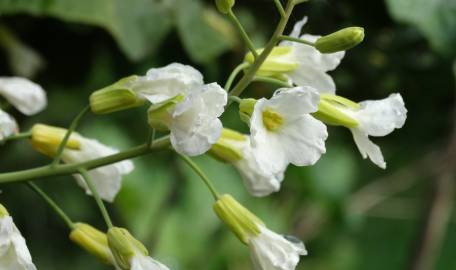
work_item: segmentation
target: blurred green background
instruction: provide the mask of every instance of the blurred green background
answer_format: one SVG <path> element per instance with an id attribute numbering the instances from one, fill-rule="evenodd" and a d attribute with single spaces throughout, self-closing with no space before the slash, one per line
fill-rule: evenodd
<path id="1" fill-rule="evenodd" d="M 297 269 L 324 270 L 393 270 L 412 269 L 428 211 L 439 196 L 439 164 L 450 139 L 453 124 L 454 92 L 453 60 L 456 55 L 456 1 L 395 0 L 377 1 L 354 0 L 348 1 L 312 0 L 296 8 L 288 29 L 305 15 L 310 17 L 304 32 L 315 34 L 327 34 L 343 27 L 356 25 L 365 27 L 366 39 L 360 46 L 348 52 L 340 67 L 333 73 L 339 94 L 357 101 L 383 98 L 394 92 L 402 93 L 409 113 L 405 127 L 386 137 L 373 139 L 382 149 L 389 167 L 385 171 L 362 159 L 347 130 L 330 127 L 326 153 L 314 167 L 289 168 L 281 192 L 265 198 L 253 198 L 246 193 L 239 176 L 232 168 L 205 156 L 196 159 L 222 192 L 231 193 L 263 219 L 275 231 L 295 235 L 304 240 L 310 254 L 303 258 Z M 0 74 L 4 76 L 19 75 L 28 77 L 43 86 L 48 92 L 49 106 L 43 113 L 30 118 L 14 113 L 24 131 L 39 121 L 65 127 L 86 103 L 91 92 L 130 74 L 143 74 L 151 67 L 162 66 L 175 61 L 193 65 L 203 72 L 206 81 L 224 83 L 232 68 L 241 61 L 245 51 L 235 30 L 229 22 L 215 10 L 212 1 L 189 0 L 0 0 Z M 149 249 L 152 255 L 174 269 L 251 269 L 248 251 L 217 219 L 212 210 L 212 198 L 198 178 L 171 153 L 163 152 L 135 159 L 135 172 L 124 178 L 123 189 L 110 209 L 116 224 L 128 227 Z M 1 185 L 0 201 L 6 205 L 26 239 L 38 269 L 54 270 L 109 269 L 69 241 L 67 228 L 26 185 Z M 143 143 L 148 133 L 145 107 L 111 115 L 86 117 L 79 129 L 81 133 L 122 149 Z M 102 229 L 104 225 L 92 198 L 85 195 L 70 176 L 38 180 L 38 184 L 55 198 L 74 220 L 88 222 Z M 272 0 L 238 0 L 234 10 L 259 48 L 264 44 L 279 19 Z M 438 248 L 432 255 L 436 262 L 434 270 L 456 269 L 456 219 L 453 213 L 453 196 L 452 192 L 446 203 L 448 223 L 444 218 L 431 221 L 443 225 L 443 236 L 436 240 Z M 0 148 L 0 172 L 7 172 L 46 164 L 49 160 L 33 151 L 26 141 L 9 143 Z M 235 109 L 231 108 L 222 118 L 226 126 L 242 131 L 248 130 L 239 120 Z M 253 84 L 245 94 L 249 96 L 269 96 L 274 89 L 267 85 Z M 446 160 L 450 165 L 455 163 L 450 154 Z"/>

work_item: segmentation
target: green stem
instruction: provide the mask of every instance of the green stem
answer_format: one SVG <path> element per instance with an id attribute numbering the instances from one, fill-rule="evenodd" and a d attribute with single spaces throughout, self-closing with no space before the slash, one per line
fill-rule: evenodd
<path id="1" fill-rule="evenodd" d="M 281 35 L 282 35 L 290 16 L 295 5 L 295 3 L 293 0 L 289 0 L 285 12 L 285 16 L 281 18 L 281 19 L 276 29 L 271 38 L 262 52 L 250 67 L 245 74 L 242 79 L 238 82 L 230 93 L 230 95 L 239 96 L 251 82 L 255 75 L 258 70 L 267 58 L 279 40 Z"/>
<path id="2" fill-rule="evenodd" d="M 242 25 L 231 9 L 230 9 L 228 13 L 228 16 L 233 22 L 238 29 L 245 43 L 256 59 L 258 57 L 258 53 L 256 51 L 255 47 L 249 37 Z"/>
<path id="3" fill-rule="evenodd" d="M 272 78 L 259 76 L 255 76 L 253 80 L 253 81 L 258 82 L 260 82 L 274 84 L 284 87 L 288 87 L 288 88 L 292 87 L 291 85 L 284 81 Z"/>
<path id="4" fill-rule="evenodd" d="M 147 140 L 146 144 L 147 142 L 148 147 L 151 147 L 153 145 L 156 135 L 156 130 L 154 128 L 150 128 Z"/>
<path id="5" fill-rule="evenodd" d="M 110 217 L 108 212 L 103 202 L 100 197 L 98 192 L 95 187 L 91 178 L 87 170 L 83 169 L 78 170 L 92 194 L 94 198 L 106 224 L 108 228 L 112 228 L 113 224 Z"/>
<path id="6" fill-rule="evenodd" d="M 30 138 L 32 136 L 32 132 L 30 131 L 26 131 L 28 132 L 18 133 L 16 134 L 5 138 L 5 139 L 1 141 L 3 142 L 15 140 L 24 139 Z"/>
<path id="7" fill-rule="evenodd" d="M 229 96 L 229 100 L 233 101 L 239 104 L 242 102 L 242 99 L 236 96 Z"/>
<path id="8" fill-rule="evenodd" d="M 281 35 L 280 38 L 282 40 L 286 40 L 294 42 L 301 43 L 306 45 L 313 46 L 314 48 L 315 44 L 315 43 L 310 41 L 299 38 L 292 37 L 283 35 Z"/>
<path id="9" fill-rule="evenodd" d="M 239 64 L 232 72 L 229 77 L 224 87 L 224 88 L 228 93 L 234 80 L 241 71 L 249 66 L 249 63 L 245 62 Z"/>
<path id="10" fill-rule="evenodd" d="M 196 163 L 193 162 L 188 156 L 181 154 L 177 153 L 183 161 L 197 174 L 207 187 L 213 196 L 216 201 L 220 198 L 220 195 L 216 190 L 213 184 L 210 180 L 199 167 Z"/>
<path id="11" fill-rule="evenodd" d="M 114 163 L 124 160 L 148 154 L 160 149 L 164 149 L 168 147 L 170 143 L 168 135 L 159 139 L 155 140 L 153 145 L 149 148 L 146 144 L 134 147 L 125 151 L 101 158 L 83 162 L 71 164 L 63 164 L 52 167 L 49 165 L 27 170 L 0 174 L 0 184 L 7 183 L 28 181 L 33 179 L 72 174 L 77 173 L 81 169 L 89 170 Z"/>
<path id="12" fill-rule="evenodd" d="M 50 198 L 45 192 L 34 183 L 32 182 L 27 182 L 26 184 L 38 195 L 42 198 L 55 213 L 63 220 L 70 230 L 74 229 L 74 227 L 75 227 L 73 222 L 63 210 L 57 205 L 55 201 Z"/>
<path id="13" fill-rule="evenodd" d="M 285 17 L 286 16 L 285 11 L 280 1 L 281 0 L 274 0 L 276 6 L 281 16 L 281 17 Z"/>
<path id="14" fill-rule="evenodd" d="M 56 152 L 56 154 L 51 164 L 52 167 L 56 166 L 59 162 L 64 149 L 72 133 L 76 128 L 84 114 L 89 110 L 90 106 L 86 106 L 74 119 L 71 124 L 65 135 Z"/>

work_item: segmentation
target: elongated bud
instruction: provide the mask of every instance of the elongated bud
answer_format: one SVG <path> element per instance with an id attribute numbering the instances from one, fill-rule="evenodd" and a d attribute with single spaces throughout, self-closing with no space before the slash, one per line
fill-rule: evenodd
<path id="1" fill-rule="evenodd" d="M 242 134 L 236 131 L 227 128 L 223 128 L 221 135 L 217 142 L 213 144 L 211 148 L 208 152 L 211 156 L 222 162 L 233 163 L 243 159 L 242 146 L 248 139 Z"/>
<path id="2" fill-rule="evenodd" d="M 273 48 L 273 49 L 264 62 L 260 67 L 256 74 L 257 76 L 273 77 L 282 80 L 286 80 L 284 74 L 294 71 L 299 65 L 295 58 L 293 54 L 293 47 L 283 46 L 279 46 Z M 244 61 L 252 64 L 255 60 L 254 55 L 250 52 L 245 55 Z M 263 49 L 259 49 L 256 53 L 261 54 Z"/>
<path id="3" fill-rule="evenodd" d="M 249 124 L 250 122 L 250 118 L 254 110 L 255 105 L 257 100 L 252 98 L 248 98 L 246 99 L 242 99 L 239 105 L 239 111 L 240 119 L 246 123 Z"/>
<path id="4" fill-rule="evenodd" d="M 342 97 L 330 94 L 321 94 L 320 99 L 319 107 L 317 112 L 313 114 L 313 116 L 325 123 L 331 125 L 340 126 L 344 126 L 348 128 L 353 128 L 358 125 L 358 121 L 352 117 L 348 114 L 346 109 L 353 110 L 359 109 L 359 105 L 352 101 Z"/>
<path id="5" fill-rule="evenodd" d="M 53 157 L 58 147 L 62 141 L 67 131 L 66 129 L 42 124 L 36 124 L 31 128 L 32 135 L 30 140 L 33 147 L 38 151 L 48 156 Z M 79 135 L 73 131 L 65 147 L 71 149 L 80 149 L 80 142 L 78 138 Z"/>
<path id="6" fill-rule="evenodd" d="M 2 218 L 6 216 L 9 216 L 9 214 L 6 208 L 1 204 L 0 205 L 0 218 Z"/>
<path id="7" fill-rule="evenodd" d="M 90 99 L 90 104 L 92 112 L 99 114 L 106 114 L 118 111 L 136 107 L 140 106 L 144 104 L 144 99 L 136 94 L 133 89 L 134 82 L 138 80 L 138 76 L 133 75 L 122 79 L 111 85 L 96 91 L 91 94 Z"/>
<path id="8" fill-rule="evenodd" d="M 363 41 L 364 37 L 364 28 L 360 27 L 348 27 L 328 35 L 322 37 L 317 40 L 315 44 L 315 48 L 319 50 L 322 53 L 333 53 L 350 49 L 354 47 Z"/>
<path id="9" fill-rule="evenodd" d="M 185 96 L 179 95 L 164 102 L 159 104 L 155 104 L 150 107 L 148 111 L 148 122 L 151 127 L 158 130 L 163 131 L 168 131 L 168 126 L 171 121 L 171 115 L 170 111 L 175 107 L 175 105 L 183 101 Z"/>
<path id="10" fill-rule="evenodd" d="M 88 252 L 96 257 L 106 264 L 113 264 L 113 258 L 110 250 L 108 244 L 108 240 L 106 234 L 100 231 L 88 224 L 82 223 L 76 223 L 74 228 L 71 232 L 69 238 L 75 243 L 84 249 Z"/>
<path id="11" fill-rule="evenodd" d="M 117 227 L 109 228 L 107 235 L 108 239 L 108 243 L 111 251 L 118 266 L 123 270 L 130 270 L 131 266 L 131 258 L 137 254 L 141 254 L 147 256 L 148 252 L 142 243 L 133 237 L 127 229 Z"/>
<path id="12" fill-rule="evenodd" d="M 219 11 L 220 12 L 225 14 L 229 13 L 233 6 L 234 6 L 235 2 L 235 0 L 215 0 L 216 6 Z"/>
<path id="13" fill-rule="evenodd" d="M 256 236 L 260 234 L 260 230 L 259 225 L 265 225 L 262 221 L 247 209 L 235 200 L 232 196 L 226 194 L 221 196 L 219 200 L 213 205 L 214 210 L 218 216 L 244 244 L 248 244 L 249 239 Z"/>

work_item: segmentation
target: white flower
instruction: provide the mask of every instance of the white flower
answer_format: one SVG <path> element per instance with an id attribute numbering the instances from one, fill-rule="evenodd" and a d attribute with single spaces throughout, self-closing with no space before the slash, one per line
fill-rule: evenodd
<path id="1" fill-rule="evenodd" d="M 24 78 L 16 77 L 0 77 L 0 94 L 10 103 L 22 113 L 26 115 L 32 115 L 37 113 L 41 111 L 45 108 L 47 104 L 47 100 L 45 91 L 39 85 L 28 80 Z"/>
<path id="2" fill-rule="evenodd" d="M 165 101 L 178 95 L 186 95 L 189 91 L 191 89 L 196 86 L 200 86 L 204 84 L 202 74 L 197 70 L 190 66 L 177 63 L 173 63 L 164 67 L 158 68 L 151 68 L 146 75 L 132 82 L 132 87 L 135 92 L 147 99 L 152 103 L 159 103 Z"/>
<path id="3" fill-rule="evenodd" d="M 0 218 L 0 269 L 17 270 L 36 270 L 36 268 L 32 261 L 30 253 L 26 245 L 25 239 L 24 239 L 15 225 L 12 220 L 11 216 L 7 215 Z"/>
<path id="4" fill-rule="evenodd" d="M 0 141 L 4 140 L 5 138 L 10 136 L 18 132 L 18 127 L 17 123 L 13 117 L 12 117 L 7 113 L 1 110 L 0 111 Z"/>
<path id="5" fill-rule="evenodd" d="M 134 166 L 131 160 L 125 160 L 120 162 L 90 170 L 88 173 L 91 178 L 94 186 L 101 198 L 108 202 L 112 202 L 121 188 L 122 175 L 126 175 L 133 171 Z M 107 156 L 118 153 L 118 150 L 103 144 L 94 139 L 90 139 L 74 134 L 75 138 L 80 144 L 80 149 L 75 149 L 65 148 L 62 154 L 62 160 L 66 163 L 77 163 L 91 160 Z M 78 174 L 74 176 L 81 187 L 85 189 L 87 194 L 91 194 L 90 190 L 85 183 L 81 175 Z"/>
<path id="6" fill-rule="evenodd" d="M 133 256 L 131 260 L 131 270 L 169 270 L 169 268 L 159 262 L 148 256 L 140 254 L 139 252 Z"/>
<path id="7" fill-rule="evenodd" d="M 171 144 L 177 152 L 191 156 L 199 155 L 208 151 L 212 144 L 216 142 L 220 136 L 222 124 L 218 118 L 223 113 L 227 100 L 227 92 L 216 83 L 196 86 L 190 89 L 183 101 L 177 101 L 177 104 L 168 107 L 165 101 L 164 108 L 157 108 L 151 107 L 149 114 L 149 122 L 162 122 L 166 126 L 170 129 Z"/>
<path id="8" fill-rule="evenodd" d="M 326 54 L 320 53 L 317 49 L 312 46 L 290 41 L 282 41 L 279 46 L 291 48 L 291 52 L 287 57 L 289 61 L 297 63 L 297 68 L 287 74 L 291 82 L 299 86 L 311 86 L 321 93 L 325 92 L 334 93 L 336 88 L 333 79 L 327 73 L 327 72 L 335 69 L 339 64 L 344 56 L 345 52 L 341 52 Z M 304 18 L 296 23 L 290 36 L 296 38 L 300 38 L 314 43 L 320 36 L 316 36 L 307 34 L 301 35 L 301 30 L 307 21 L 307 17 Z"/>
<path id="9" fill-rule="evenodd" d="M 363 158 L 369 157 L 371 161 L 381 168 L 385 169 L 386 165 L 380 148 L 369 139 L 369 136 L 379 137 L 388 135 L 395 129 L 399 129 L 405 124 L 407 113 L 403 100 L 400 94 L 391 94 L 389 97 L 381 100 L 368 100 L 359 103 L 359 108 L 341 107 L 341 111 L 345 113 L 354 119 L 359 123 L 356 127 L 350 129 L 356 144 Z"/>
<path id="10" fill-rule="evenodd" d="M 251 141 L 253 152 L 261 166 L 265 166 L 274 172 L 278 173 L 290 163 L 299 166 L 311 165 L 317 162 L 321 155 L 326 151 L 324 142 L 328 136 L 326 126 L 309 114 L 317 111 L 320 98 L 318 93 L 312 87 L 296 87 L 294 88 L 283 88 L 276 91 L 271 99 L 262 98 L 256 102 L 250 123 Z"/>
<path id="11" fill-rule="evenodd" d="M 256 270 L 291 270 L 295 269 L 299 261 L 301 255 L 307 255 L 307 252 L 302 242 L 295 238 L 281 235 L 269 230 L 264 226 L 259 225 L 260 233 L 256 236 L 251 238 L 248 244 L 251 252 L 251 257 Z"/>

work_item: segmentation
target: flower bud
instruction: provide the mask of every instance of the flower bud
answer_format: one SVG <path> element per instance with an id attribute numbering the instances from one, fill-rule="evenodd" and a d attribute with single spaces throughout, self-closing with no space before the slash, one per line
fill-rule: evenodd
<path id="1" fill-rule="evenodd" d="M 148 122 L 151 127 L 158 130 L 163 131 L 168 131 L 168 126 L 171 121 L 171 117 L 172 117 L 170 112 L 176 105 L 184 100 L 184 95 L 178 95 L 170 99 L 161 103 L 152 105 L 148 111 Z"/>
<path id="2" fill-rule="evenodd" d="M 353 128 L 358 126 L 358 121 L 343 111 L 343 107 L 349 108 L 358 109 L 359 105 L 352 101 L 342 97 L 330 94 L 320 94 L 320 100 L 319 107 L 317 112 L 313 114 L 313 116 L 325 123 L 331 125 L 340 126 L 344 126 L 348 128 Z"/>
<path id="3" fill-rule="evenodd" d="M 273 49 L 259 69 L 256 74 L 259 76 L 272 77 L 283 80 L 287 80 L 284 78 L 284 74 L 294 71 L 300 64 L 295 60 L 295 56 L 293 54 L 293 48 L 288 46 L 279 46 L 273 48 Z M 254 55 L 250 52 L 245 55 L 244 61 L 245 61 L 251 64 L 255 61 Z M 261 54 L 263 49 L 259 49 L 256 53 Z"/>
<path id="4" fill-rule="evenodd" d="M 212 146 L 208 153 L 213 157 L 220 161 L 229 163 L 233 163 L 240 160 L 244 158 L 242 152 L 242 144 L 247 140 L 244 135 L 235 131 L 223 127 L 221 135 L 217 142 L 214 144 Z"/>
<path id="5" fill-rule="evenodd" d="M 242 99 L 239 105 L 239 112 L 241 120 L 248 124 L 249 122 L 250 124 L 250 118 L 254 110 L 255 105 L 257 100 L 252 98 L 248 98 L 246 99 Z"/>
<path id="6" fill-rule="evenodd" d="M 6 208 L 1 204 L 0 205 L 0 218 L 2 218 L 6 216 L 9 216 L 9 214 Z"/>
<path id="7" fill-rule="evenodd" d="M 114 227 L 109 229 L 107 234 L 109 247 L 114 257 L 116 264 L 123 270 L 130 270 L 131 266 L 131 260 L 135 255 L 140 254 L 146 256 L 148 255 L 148 251 L 141 242 L 134 238 L 125 228 Z"/>
<path id="8" fill-rule="evenodd" d="M 113 258 L 110 250 L 108 244 L 108 240 L 106 234 L 100 231 L 88 224 L 82 223 L 76 223 L 75 226 L 71 232 L 69 238 L 75 243 L 84 249 L 88 252 L 96 257 L 106 264 L 113 264 Z"/>
<path id="9" fill-rule="evenodd" d="M 58 147 L 67 133 L 67 129 L 55 127 L 42 124 L 36 124 L 32 127 L 31 132 L 32 132 L 31 141 L 32 146 L 38 151 L 48 156 L 53 157 Z M 79 134 L 73 132 L 70 137 L 65 147 L 72 149 L 80 149 L 80 142 L 78 139 Z"/>
<path id="10" fill-rule="evenodd" d="M 364 28 L 360 27 L 349 27 L 340 30 L 331 34 L 324 36 L 318 39 L 315 44 L 315 48 L 322 53 L 333 53 L 350 49 L 354 47 L 363 41 L 364 37 Z"/>
<path id="11" fill-rule="evenodd" d="M 247 209 L 235 200 L 232 196 L 226 194 L 221 196 L 213 206 L 214 210 L 218 216 L 244 244 L 248 244 L 249 238 L 257 236 L 260 234 L 260 230 L 259 226 L 264 226 L 264 223 L 257 217 Z"/>
<path id="12" fill-rule="evenodd" d="M 235 0 L 215 0 L 217 9 L 219 10 L 219 12 L 226 14 L 230 12 L 235 3 Z"/>
<path id="13" fill-rule="evenodd" d="M 132 88 L 134 82 L 138 80 L 138 76 L 133 75 L 122 79 L 111 85 L 96 91 L 90 96 L 90 104 L 92 112 L 98 114 L 106 114 L 118 111 L 136 107 L 140 106 L 144 104 L 144 99 L 139 96 L 134 92 Z"/>

